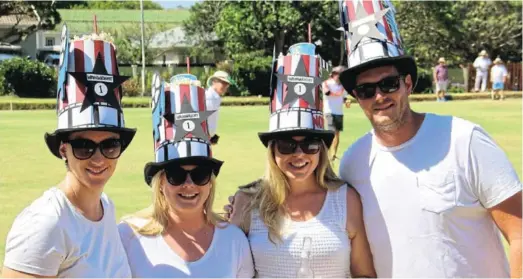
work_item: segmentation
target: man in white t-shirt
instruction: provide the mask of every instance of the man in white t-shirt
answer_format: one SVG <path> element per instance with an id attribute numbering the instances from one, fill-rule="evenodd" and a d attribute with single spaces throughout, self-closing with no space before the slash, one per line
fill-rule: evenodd
<path id="1" fill-rule="evenodd" d="M 347 99 L 348 95 L 339 81 L 339 75 L 345 68 L 342 66 L 338 66 L 333 68 L 328 79 L 322 83 L 323 101 L 323 111 L 327 124 L 327 129 L 335 132 L 335 136 L 333 140 L 331 154 L 332 152 L 332 160 L 336 160 L 339 141 L 339 135 L 340 131 L 343 131 L 343 106 L 350 107 L 350 101 Z"/>
<path id="2" fill-rule="evenodd" d="M 504 85 L 508 77 L 508 72 L 506 68 L 503 64 L 503 62 L 499 57 L 494 60 L 494 65 L 491 69 L 491 74 L 490 72 L 492 87 L 491 97 L 494 100 L 498 98 L 501 100 L 504 100 L 504 93 L 503 95 Z"/>
<path id="3" fill-rule="evenodd" d="M 476 70 L 475 89 L 476 92 L 479 92 L 480 82 L 481 84 L 481 92 L 486 92 L 488 74 L 489 68 L 492 63 L 492 62 L 488 56 L 488 53 L 484 50 L 482 50 L 474 61 L 473 66 Z"/>
<path id="4" fill-rule="evenodd" d="M 217 126 L 219 110 L 221 103 L 221 97 L 226 93 L 228 89 L 231 84 L 235 85 L 235 83 L 230 77 L 228 73 L 224 71 L 217 71 L 208 79 L 207 84 L 208 88 L 206 91 L 206 107 L 208 111 L 216 111 L 209 116 L 207 120 L 208 124 L 211 144 L 217 144 L 219 137 L 217 134 Z"/>
<path id="5" fill-rule="evenodd" d="M 430 277 L 449 278 L 472 277 L 522 277 L 522 207 L 521 182 L 503 150 L 495 142 L 479 125 L 457 117 L 415 112 L 410 108 L 409 97 L 415 86 L 418 72 L 415 58 L 404 54 L 398 41 L 388 41 L 386 34 L 377 37 L 375 30 L 362 40 L 360 33 L 351 38 L 365 43 L 350 42 L 349 68 L 340 74 L 340 80 L 346 91 L 354 96 L 373 128 L 347 149 L 340 162 L 339 175 L 358 191 L 363 205 L 364 221 L 378 277 Z M 366 12 L 356 12 L 352 25 L 368 24 L 357 17 L 366 16 Z M 510 261 L 509 266 L 500 235 L 507 239 Z M 394 27 L 392 14 L 382 18 Z M 382 38 L 387 40 L 388 47 L 383 48 Z M 353 25 L 354 30 L 368 30 Z"/>

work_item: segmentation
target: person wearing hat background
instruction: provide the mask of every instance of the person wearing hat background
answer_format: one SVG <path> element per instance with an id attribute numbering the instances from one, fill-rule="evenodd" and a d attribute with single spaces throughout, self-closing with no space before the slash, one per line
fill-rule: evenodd
<path id="1" fill-rule="evenodd" d="M 475 87 L 475 92 L 479 92 L 480 88 L 480 83 L 481 85 L 481 92 L 485 92 L 487 87 L 487 82 L 490 65 L 492 64 L 492 62 L 487 53 L 486 50 L 482 50 L 479 54 L 478 56 L 473 63 L 473 66 L 476 70 Z"/>
<path id="2" fill-rule="evenodd" d="M 445 59 L 441 56 L 438 61 L 438 65 L 434 68 L 433 77 L 434 82 L 436 86 L 436 91 L 437 101 L 446 101 L 446 99 L 445 94 L 446 94 L 449 82 L 448 75 L 448 67 L 447 67 Z"/>
<path id="3" fill-rule="evenodd" d="M 53 133 L 45 133 L 46 144 L 53 155 L 65 161 L 66 173 L 62 181 L 34 201 L 17 216 L 7 236 L 2 274 L 3 277 L 95 277 L 130 277 L 131 273 L 117 229 L 114 204 L 103 191 L 106 184 L 115 171 L 120 156 L 129 145 L 136 133 L 136 129 L 126 128 L 121 107 L 122 89 L 120 84 L 130 77 L 119 76 L 116 61 L 115 46 L 96 34 L 69 42 L 69 35 L 65 24 L 62 30 L 62 43 L 57 95 L 58 129 Z"/>
<path id="4" fill-rule="evenodd" d="M 344 66 L 338 66 L 333 68 L 328 79 L 322 83 L 323 101 L 323 111 L 327 124 L 327 129 L 334 131 L 335 135 L 331 152 L 332 156 L 331 155 L 332 160 L 337 159 L 337 153 L 339 141 L 339 135 L 340 131 L 343 131 L 343 109 L 344 103 L 347 108 L 350 108 L 350 102 L 347 98 L 348 95 L 342 86 L 339 81 L 339 74 L 344 70 Z"/>
<path id="5" fill-rule="evenodd" d="M 372 130 L 361 137 L 347 149 L 340 162 L 339 172 L 342 179 L 355 187 L 362 199 L 365 225 L 378 277 L 436 277 L 445 278 L 468 277 L 522 277 L 522 225 L 521 221 L 522 185 L 512 165 L 504 152 L 480 125 L 457 117 L 417 112 L 411 109 L 409 98 L 417 81 L 417 66 L 413 57 L 405 54 L 394 17 L 394 10 L 390 3 L 369 1 L 367 8 L 359 1 L 345 1 L 344 6 L 345 14 L 353 33 L 348 32 L 348 69 L 340 74 L 340 80 L 345 89 L 354 96 L 372 125 Z M 507 239 L 510 261 L 510 269 L 500 235 Z M 391 29 L 384 29 L 382 23 Z"/>
<path id="6" fill-rule="evenodd" d="M 213 115 L 211 115 L 208 121 L 209 125 L 209 132 L 211 136 L 211 144 L 217 144 L 219 137 L 217 133 L 218 119 L 218 113 L 221 103 L 221 96 L 227 93 L 227 91 L 230 85 L 235 85 L 235 82 L 231 78 L 227 72 L 223 71 L 216 71 L 212 76 L 208 78 L 207 85 L 208 87 L 206 91 L 206 104 L 208 109 L 216 111 Z"/>
<path id="7" fill-rule="evenodd" d="M 494 101 L 497 98 L 501 99 L 499 100 L 504 100 L 504 96 L 503 92 L 504 88 L 504 84 L 506 83 L 508 76 L 508 72 L 501 59 L 499 57 L 495 59 L 493 63 L 494 65 L 491 69 L 490 76 L 492 85 L 492 89 L 491 96 Z"/>
<path id="8" fill-rule="evenodd" d="M 278 80 L 275 91 L 271 94 L 269 130 L 258 135 L 262 143 L 267 149 L 267 169 L 262 179 L 241 187 L 232 200 L 233 209 L 229 209 L 231 222 L 240 226 L 248 236 L 254 260 L 257 277 L 273 278 L 278 277 L 294 278 L 359 277 L 376 277 L 362 219 L 361 203 L 355 190 L 337 177 L 331 167 L 328 152 L 334 137 L 334 131 L 325 130 L 321 108 L 321 97 L 318 86 L 321 82 L 316 62 L 321 58 L 315 55 L 313 44 L 302 43 L 291 46 L 289 54 L 278 58 L 277 71 Z"/>
<path id="9" fill-rule="evenodd" d="M 216 180 L 223 162 L 212 157 L 208 131 L 208 117 L 217 111 L 207 110 L 204 101 L 205 91 L 199 85 L 195 76 L 185 74 L 174 76 L 169 84 L 162 83 L 157 73 L 153 78 L 153 133 L 155 156 L 154 162 L 147 163 L 144 169 L 145 182 L 152 188 L 153 202 L 150 207 L 126 218 L 118 225 L 133 277 L 178 278 L 182 277 L 203 278 L 216 277 L 237 278 L 252 278 L 254 274 L 251 252 L 247 239 L 242 231 L 234 225 L 229 224 L 212 210 L 217 185 Z"/>

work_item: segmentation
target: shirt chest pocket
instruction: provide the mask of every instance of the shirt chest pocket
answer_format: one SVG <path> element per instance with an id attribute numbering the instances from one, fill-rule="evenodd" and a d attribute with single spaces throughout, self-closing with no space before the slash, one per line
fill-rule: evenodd
<path id="1" fill-rule="evenodd" d="M 423 210 L 429 211 L 435 213 L 441 213 L 455 207 L 457 203 L 456 201 L 457 197 L 456 190 L 456 181 L 454 172 L 450 171 L 445 172 L 428 172 L 419 174 L 417 178 L 420 201 L 420 205 Z"/>

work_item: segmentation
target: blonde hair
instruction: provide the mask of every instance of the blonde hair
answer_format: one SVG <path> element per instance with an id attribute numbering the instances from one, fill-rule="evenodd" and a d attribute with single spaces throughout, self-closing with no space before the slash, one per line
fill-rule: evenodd
<path id="1" fill-rule="evenodd" d="M 249 212 L 253 209 L 257 209 L 263 222 L 268 228 L 270 241 L 274 243 L 276 239 L 281 241 L 282 230 L 281 225 L 282 220 L 286 213 L 283 205 L 290 191 L 290 186 L 287 178 L 278 166 L 275 160 L 274 151 L 274 141 L 271 141 L 267 149 L 267 166 L 265 175 L 260 182 L 261 186 L 254 196 L 248 209 L 244 215 L 244 218 L 251 218 Z M 337 189 L 346 183 L 338 178 L 331 166 L 328 156 L 328 149 L 324 143 L 320 150 L 320 156 L 317 168 L 313 171 L 318 184 L 322 189 L 331 190 Z M 248 223 L 244 220 L 241 225 Z M 243 226 L 242 229 L 247 230 Z"/>
<path id="2" fill-rule="evenodd" d="M 153 176 L 151 183 L 153 203 L 148 207 L 131 215 L 122 218 L 124 222 L 128 223 L 134 231 L 142 235 L 151 236 L 162 234 L 167 227 L 169 218 L 169 205 L 164 195 L 161 191 L 161 183 L 164 172 L 163 169 Z M 204 205 L 204 210 L 206 221 L 209 224 L 216 226 L 220 223 L 226 222 L 224 218 L 212 211 L 216 188 L 216 179 L 214 174 L 212 174 L 210 182 L 210 187 L 211 187 L 209 195 Z M 132 224 L 129 219 L 133 219 L 134 218 L 146 219 L 145 225 L 139 226 Z"/>

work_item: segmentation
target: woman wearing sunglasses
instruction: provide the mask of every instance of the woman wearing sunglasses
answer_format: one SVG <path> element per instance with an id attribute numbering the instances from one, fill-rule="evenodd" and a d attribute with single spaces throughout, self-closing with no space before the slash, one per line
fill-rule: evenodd
<path id="1" fill-rule="evenodd" d="M 57 99 L 58 129 L 52 134 L 46 133 L 45 142 L 53 155 L 65 161 L 66 175 L 57 186 L 49 189 L 27 207 L 17 216 L 7 237 L 5 248 L 6 252 L 2 273 L 4 277 L 130 277 L 131 273 L 119 235 L 115 219 L 114 204 L 103 192 L 104 187 L 115 171 L 119 156 L 128 146 L 136 133 L 135 129 L 125 128 L 120 100 L 121 92 L 120 83 L 127 78 L 118 75 L 117 66 L 105 68 L 112 61 L 116 61 L 114 46 L 109 42 L 92 37 L 73 41 L 69 44 L 67 30 L 64 25 L 62 36 L 62 52 Z M 86 82 L 84 76 L 91 75 L 111 77 L 115 84 L 102 81 L 95 83 Z M 100 96 L 96 90 L 99 86 L 113 89 Z M 101 54 L 107 55 L 104 59 Z"/>
<path id="2" fill-rule="evenodd" d="M 376 277 L 362 219 L 361 203 L 355 190 L 336 177 L 330 165 L 328 150 L 333 140 L 334 133 L 323 128 L 320 98 L 316 87 L 308 87 L 308 91 L 300 91 L 300 85 L 293 84 L 289 80 L 303 81 L 320 79 L 314 76 L 308 76 L 303 68 L 305 59 L 314 66 L 314 51 L 306 58 L 307 50 L 302 50 L 300 55 L 289 55 L 278 60 L 285 63 L 279 63 L 279 79 L 285 86 L 279 85 L 272 97 L 270 127 L 269 132 L 259 133 L 259 138 L 267 149 L 267 167 L 265 175 L 261 180 L 244 187 L 235 195 L 232 213 L 230 221 L 240 226 L 248 236 L 258 277 L 268 277 Z M 297 65 L 293 73 L 285 65 Z M 284 96 L 283 91 L 286 86 L 287 91 Z"/>
<path id="3" fill-rule="evenodd" d="M 144 171 L 145 181 L 152 189 L 153 203 L 150 207 L 124 219 L 119 226 L 121 237 L 127 254 L 133 277 L 188 277 L 197 278 L 220 277 L 253 277 L 254 273 L 251 253 L 247 238 L 239 228 L 226 222 L 212 210 L 216 187 L 216 178 L 223 162 L 212 157 L 207 122 L 207 117 L 212 113 L 205 108 L 205 92 L 196 81 L 196 77 L 189 75 L 178 75 L 173 78 L 169 87 L 160 83 L 159 77 L 155 74 L 153 93 L 153 123 L 161 123 L 157 126 L 153 125 L 153 130 L 155 149 L 155 161 L 147 164 Z"/>

